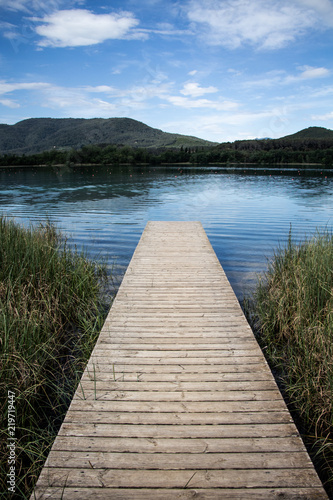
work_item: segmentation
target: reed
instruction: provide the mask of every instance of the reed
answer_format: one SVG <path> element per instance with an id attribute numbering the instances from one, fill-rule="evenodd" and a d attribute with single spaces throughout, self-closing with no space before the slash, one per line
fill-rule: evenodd
<path id="1" fill-rule="evenodd" d="M 15 394 L 15 493 L 13 498 L 28 498 L 66 411 L 105 318 L 108 306 L 105 295 L 100 292 L 108 281 L 106 267 L 88 260 L 85 255 L 69 249 L 66 242 L 53 225 L 49 224 L 26 228 L 0 216 L 0 390 L 4 397 L 1 404 L 1 468 L 0 491 L 6 492 L 6 497 L 11 498 L 7 483 L 8 473 L 9 412 L 7 394 Z"/>
<path id="2" fill-rule="evenodd" d="M 310 448 L 314 462 L 319 468 L 319 472 L 328 489 L 333 492 L 333 362 L 333 238 L 329 231 L 318 232 L 311 238 L 299 243 L 293 242 L 291 235 L 285 248 L 279 247 L 264 277 L 260 281 L 249 307 L 249 316 L 260 343 L 277 375 L 281 387 L 300 426 L 301 432 Z"/>

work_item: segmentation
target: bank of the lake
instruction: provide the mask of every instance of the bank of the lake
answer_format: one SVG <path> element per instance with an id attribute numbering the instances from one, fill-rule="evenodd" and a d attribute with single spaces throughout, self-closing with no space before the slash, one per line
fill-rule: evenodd
<path id="1" fill-rule="evenodd" d="M 69 249 L 61 234 L 50 224 L 34 227 L 22 227 L 1 216 L 0 221 L 0 385 L 3 396 L 0 410 L 1 428 L 0 490 L 8 498 L 29 498 L 29 493 L 38 475 L 63 418 L 105 318 L 110 302 L 102 292 L 107 284 L 105 269 L 101 264 L 96 264 L 83 255 Z"/>
<path id="2" fill-rule="evenodd" d="M 333 499 L 333 311 L 333 235 L 328 232 L 318 232 L 312 237 L 300 243 L 294 243 L 291 234 L 287 246 L 278 248 L 269 266 L 265 277 L 261 279 L 251 301 L 248 305 L 248 314 L 261 346 L 279 382 L 281 389 L 298 424 L 302 435 L 323 482 Z"/>

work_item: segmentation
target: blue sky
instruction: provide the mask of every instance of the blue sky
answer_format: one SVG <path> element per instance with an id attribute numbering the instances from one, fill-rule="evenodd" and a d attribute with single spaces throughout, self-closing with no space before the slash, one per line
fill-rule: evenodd
<path id="1" fill-rule="evenodd" d="M 1 51 L 0 56 L 0 123 L 12 124 L 30 117 L 77 117 L 90 118 L 129 117 L 165 131 L 191 135 L 219 142 L 262 137 L 281 137 L 310 126 L 321 126 L 333 129 L 333 0 L 194 0 L 182 1 L 150 0 L 95 1 L 83 0 L 0 0 Z"/>

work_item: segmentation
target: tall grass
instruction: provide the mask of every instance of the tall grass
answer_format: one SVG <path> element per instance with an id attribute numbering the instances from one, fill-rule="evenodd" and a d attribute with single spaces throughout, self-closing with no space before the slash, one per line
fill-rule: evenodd
<path id="1" fill-rule="evenodd" d="M 275 254 L 264 279 L 259 282 L 250 310 L 254 328 L 258 334 L 258 338 L 271 364 L 278 373 L 283 389 L 302 427 L 302 431 L 306 436 L 307 443 L 311 445 L 314 455 L 328 489 L 333 490 L 333 236 L 327 232 L 318 232 L 310 239 L 298 244 L 294 243 L 290 234 L 288 243 L 285 248 L 280 247 Z"/>
<path id="2" fill-rule="evenodd" d="M 16 440 L 16 493 L 13 498 L 27 498 L 63 417 L 106 315 L 107 307 L 101 295 L 101 285 L 107 281 L 107 274 L 103 267 L 90 261 L 83 255 L 69 249 L 56 229 L 49 224 L 35 228 L 24 228 L 0 216 L 0 390 L 4 397 L 1 403 L 1 437 L 0 464 L 1 468 L 0 491 L 5 492 L 6 498 L 10 498 L 7 488 L 8 460 L 8 407 L 7 394 L 10 389 L 15 395 L 16 425 L 15 432 Z"/>

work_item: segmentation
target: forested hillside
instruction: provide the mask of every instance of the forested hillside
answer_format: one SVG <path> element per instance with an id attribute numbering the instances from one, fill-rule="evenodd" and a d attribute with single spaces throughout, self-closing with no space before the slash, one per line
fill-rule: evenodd
<path id="1" fill-rule="evenodd" d="M 333 168 L 333 130 L 317 127 L 311 127 L 294 134 L 277 139 L 249 140 L 222 143 L 217 145 L 198 139 L 175 134 L 169 134 L 128 119 L 112 119 L 120 122 L 112 122 L 117 130 L 113 138 L 121 136 L 125 139 L 123 143 L 103 143 L 101 135 L 96 135 L 99 128 L 93 128 L 92 122 L 87 129 L 87 120 L 78 120 L 78 125 L 75 129 L 77 134 L 77 143 L 84 142 L 79 132 L 81 121 L 86 134 L 90 130 L 89 140 L 98 142 L 85 144 L 80 147 L 54 147 L 40 153 L 20 154 L 11 154 L 7 153 L 0 155 L 0 165 L 52 165 L 65 164 L 70 165 L 93 164 L 152 164 L 156 165 L 177 163 L 208 164 L 216 163 L 229 164 L 268 164 L 272 165 L 295 164 L 313 164 Z M 50 135 L 56 136 L 58 132 L 53 120 L 46 121 Z M 35 128 L 35 137 L 43 132 L 37 130 L 43 125 L 40 120 Z M 111 124 L 107 124 L 110 132 Z M 143 146 L 142 142 L 151 146 Z M 126 146 L 126 141 L 131 143 Z M 133 136 L 137 138 L 134 142 Z"/>
<path id="2" fill-rule="evenodd" d="M 61 151 L 73 149 L 77 150 L 88 145 L 98 145 L 102 146 L 113 145 L 122 145 L 149 148 L 169 147 L 180 148 L 180 147 L 211 146 L 216 143 L 190 136 L 168 133 L 148 126 L 141 122 L 129 118 L 91 119 L 78 119 L 66 118 L 62 119 L 44 118 L 35 118 L 21 121 L 13 125 L 0 125 L 0 154 L 33 154 L 53 150 Z"/>
<path id="3" fill-rule="evenodd" d="M 250 140 L 238 141 L 231 143 L 222 143 L 211 150 L 207 157 L 204 161 L 252 163 L 271 163 L 275 164 L 300 163 L 308 163 L 333 164 L 333 131 L 322 127 L 310 127 L 294 134 L 277 139 Z"/>

